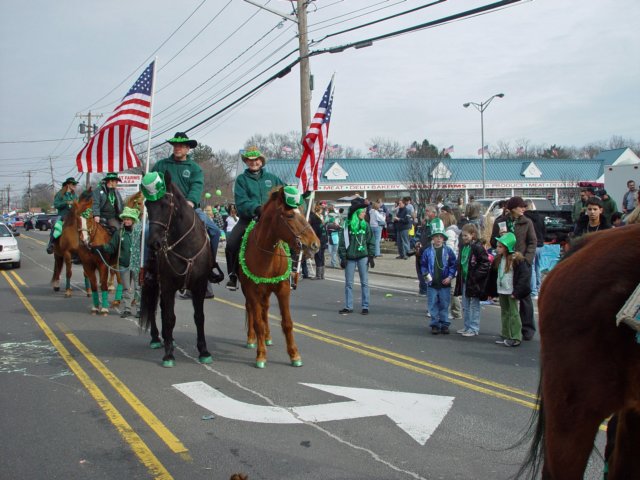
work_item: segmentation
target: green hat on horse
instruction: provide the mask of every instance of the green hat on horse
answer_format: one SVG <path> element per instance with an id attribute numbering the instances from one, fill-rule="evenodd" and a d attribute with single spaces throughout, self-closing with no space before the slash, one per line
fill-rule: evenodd
<path id="1" fill-rule="evenodd" d="M 152 202 L 158 200 L 164 196 L 166 192 L 166 186 L 163 173 L 158 172 L 149 172 L 142 178 L 141 189 L 145 199 Z"/>
<path id="2" fill-rule="evenodd" d="M 302 196 L 296 187 L 292 186 L 285 186 L 283 190 L 284 197 L 286 205 L 291 208 L 298 208 L 303 202 Z"/>

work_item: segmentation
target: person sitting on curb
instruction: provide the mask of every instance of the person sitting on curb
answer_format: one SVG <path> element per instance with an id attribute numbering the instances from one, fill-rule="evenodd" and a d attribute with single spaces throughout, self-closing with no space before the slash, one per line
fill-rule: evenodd
<path id="1" fill-rule="evenodd" d="M 69 212 L 73 201 L 78 199 L 75 189 L 78 182 L 72 177 L 68 177 L 62 185 L 61 190 L 57 192 L 54 198 L 54 206 L 57 210 L 58 218 L 51 224 L 53 225 L 50 232 L 49 241 L 46 250 L 47 254 L 52 254 L 54 249 L 54 242 L 61 236 L 63 223 L 64 219 Z"/>

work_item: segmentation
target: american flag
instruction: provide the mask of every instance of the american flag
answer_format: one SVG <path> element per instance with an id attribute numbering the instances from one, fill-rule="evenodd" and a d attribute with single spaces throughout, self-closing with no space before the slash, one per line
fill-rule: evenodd
<path id="1" fill-rule="evenodd" d="M 313 118 L 302 142 L 303 151 L 295 176 L 300 179 L 298 187 L 301 192 L 314 191 L 318 189 L 318 187 L 325 157 L 333 99 L 333 78 L 329 84 L 323 96 L 318 109 Z"/>
<path id="2" fill-rule="evenodd" d="M 516 155 L 523 155 L 525 151 L 523 147 L 521 146 L 516 149 Z"/>
<path id="3" fill-rule="evenodd" d="M 285 153 L 289 153 L 293 152 L 293 151 L 292 147 L 288 146 L 283 146 L 282 148 L 282 152 Z"/>
<path id="4" fill-rule="evenodd" d="M 407 149 L 407 153 L 413 153 L 417 152 L 417 148 L 415 147 L 409 147 L 411 148 Z"/>
<path id="5" fill-rule="evenodd" d="M 442 151 L 444 155 L 449 154 L 454 152 L 454 146 L 452 145 Z"/>
<path id="6" fill-rule="evenodd" d="M 378 152 L 378 148 L 379 149 L 377 144 L 375 145 L 371 145 L 373 146 L 369 147 L 369 151 L 374 152 L 374 153 Z"/>
<path id="7" fill-rule="evenodd" d="M 152 62 L 137 80 L 123 99 L 106 121 L 80 152 L 77 156 L 76 161 L 79 172 L 118 172 L 140 166 L 140 162 L 133 148 L 131 140 L 131 131 L 133 127 L 148 130 L 149 126 L 151 107 L 151 95 L 153 80 L 154 62 Z"/>
<path id="8" fill-rule="evenodd" d="M 484 153 L 488 153 L 489 149 L 488 150 L 488 145 L 485 145 L 485 146 L 477 150 L 478 155 L 481 155 L 484 151 Z"/>

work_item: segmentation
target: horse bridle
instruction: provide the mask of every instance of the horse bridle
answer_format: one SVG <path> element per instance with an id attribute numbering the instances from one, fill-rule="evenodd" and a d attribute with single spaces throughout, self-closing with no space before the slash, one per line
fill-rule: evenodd
<path id="1" fill-rule="evenodd" d="M 269 253 L 275 256 L 289 257 L 293 257 L 302 250 L 303 246 L 301 239 L 301 237 L 307 229 L 312 228 L 310 224 L 307 224 L 301 231 L 296 233 L 291 226 L 284 215 L 285 214 L 280 213 L 279 217 L 282 219 L 289 230 L 295 238 L 296 244 L 295 248 L 292 248 L 292 252 L 291 255 L 283 255 L 276 252 L 278 244 L 273 245 L 274 250 L 272 251 L 267 250 L 260 247 L 256 247 L 260 250 L 264 252 Z"/>
<path id="2" fill-rule="evenodd" d="M 208 235 L 204 235 L 205 240 L 199 251 L 192 257 L 185 257 L 181 255 L 174 250 L 195 228 L 197 215 L 193 209 L 193 221 L 191 227 L 176 241 L 169 245 L 169 231 L 173 217 L 175 204 L 173 193 L 167 193 L 170 199 L 169 212 L 169 218 L 166 223 L 156 220 L 149 220 L 149 224 L 155 224 L 163 227 L 164 235 L 160 251 L 164 254 L 166 262 L 176 275 L 185 277 L 183 288 L 185 288 L 188 283 L 192 268 L 196 260 L 209 244 L 209 239 Z M 176 271 L 168 257 L 170 253 L 186 263 L 185 271 L 181 272 Z"/>

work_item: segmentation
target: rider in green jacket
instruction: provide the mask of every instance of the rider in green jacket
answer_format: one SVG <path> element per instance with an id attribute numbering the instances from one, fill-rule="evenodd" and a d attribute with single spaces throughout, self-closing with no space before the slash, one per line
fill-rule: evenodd
<path id="1" fill-rule="evenodd" d="M 57 192 L 54 198 L 54 206 L 57 210 L 58 218 L 52 225 L 49 241 L 46 250 L 48 254 L 53 254 L 53 242 L 60 236 L 62 227 L 62 222 L 67 214 L 70 212 L 71 204 L 79 198 L 75 192 L 75 188 L 78 182 L 72 177 L 68 177 L 62 185 L 61 190 Z"/>

